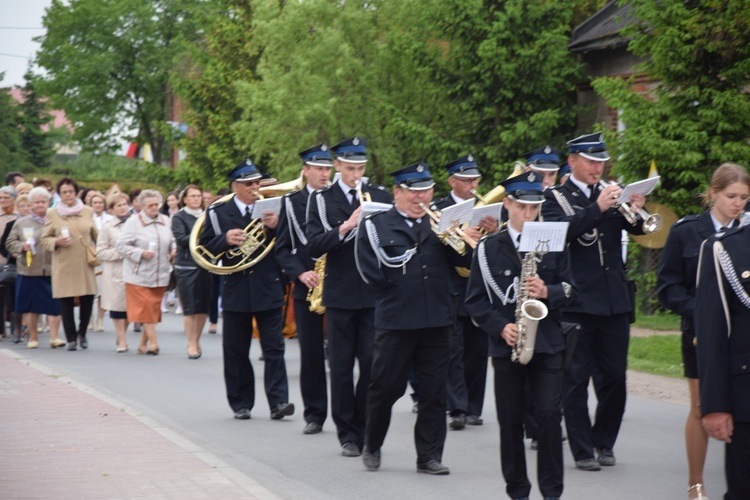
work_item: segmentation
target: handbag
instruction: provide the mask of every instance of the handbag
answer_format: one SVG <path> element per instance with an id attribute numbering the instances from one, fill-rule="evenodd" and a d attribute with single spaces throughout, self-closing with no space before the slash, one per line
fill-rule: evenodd
<path id="1" fill-rule="evenodd" d="M 81 242 L 84 246 L 86 252 L 86 256 L 87 264 L 91 267 L 97 267 L 101 265 L 101 261 L 97 258 L 95 250 L 91 245 L 87 245 L 83 242 L 83 238 L 81 238 Z"/>
<path id="2" fill-rule="evenodd" d="M 15 284 L 17 272 L 16 265 L 11 263 L 8 263 L 0 266 L 0 285 L 7 286 L 14 286 Z"/>

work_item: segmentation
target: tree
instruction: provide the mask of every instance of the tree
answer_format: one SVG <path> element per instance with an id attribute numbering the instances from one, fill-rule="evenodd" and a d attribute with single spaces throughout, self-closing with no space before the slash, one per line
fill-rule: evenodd
<path id="1" fill-rule="evenodd" d="M 184 51 L 184 45 L 200 36 L 200 31 L 192 21 L 194 13 L 205 3 L 200 0 L 72 0 L 68 2 L 53 0 L 42 21 L 48 32 L 36 39 L 42 44 L 35 62 L 47 72 L 37 81 L 40 92 L 50 97 L 54 106 L 63 109 L 75 126 L 75 137 L 87 151 L 113 151 L 119 149 L 118 141 L 137 130 L 135 136 L 130 138 L 141 144 L 150 144 L 157 165 L 165 158 L 173 130 L 167 123 L 170 100 L 170 76 L 178 55 Z"/>
<path id="2" fill-rule="evenodd" d="M 595 90 L 607 100 L 609 105 L 621 110 L 621 117 L 627 128 L 621 134 L 617 154 L 619 171 L 632 180 L 646 176 L 651 160 L 655 160 L 663 180 L 657 196 L 681 214 L 699 211 L 697 194 L 705 188 L 714 168 L 727 160 L 747 165 L 750 161 L 750 99 L 747 88 L 750 81 L 750 3 L 740 0 L 636 0 L 630 2 L 638 21 L 622 32 L 631 38 L 629 51 L 646 59 L 638 69 L 659 84 L 651 95 L 643 95 L 632 90 L 632 81 L 615 78 L 602 78 L 593 82 Z"/>
<path id="3" fill-rule="evenodd" d="M 0 167 L 5 171 L 19 170 L 24 166 L 25 160 L 21 152 L 21 143 L 19 129 L 20 116 L 18 106 L 6 89 L 0 89 Z M 0 75 L 0 81 L 1 83 L 5 75 L 3 71 Z"/>
<path id="4" fill-rule="evenodd" d="M 48 168 L 55 153 L 49 132 L 42 129 L 45 125 L 49 128 L 51 118 L 47 112 L 45 103 L 36 92 L 31 73 L 27 72 L 25 76 L 26 83 L 21 90 L 23 100 L 20 106 L 21 113 L 20 118 L 20 131 L 21 147 L 31 166 L 37 168 Z"/>
<path id="5" fill-rule="evenodd" d="M 214 9 L 202 11 L 202 19 L 196 22 L 206 27 L 204 39 L 200 43 L 191 45 L 188 52 L 179 64 L 174 81 L 175 91 L 187 104 L 186 120 L 191 128 L 191 133 L 179 142 L 187 153 L 187 159 L 180 167 L 179 177 L 184 182 L 198 182 L 215 188 L 226 185 L 225 173 L 241 159 L 249 154 L 240 145 L 232 129 L 233 124 L 240 120 L 242 112 L 236 101 L 236 81 L 255 81 L 255 69 L 258 57 L 248 46 L 253 34 L 253 9 L 251 0 L 216 0 Z"/>

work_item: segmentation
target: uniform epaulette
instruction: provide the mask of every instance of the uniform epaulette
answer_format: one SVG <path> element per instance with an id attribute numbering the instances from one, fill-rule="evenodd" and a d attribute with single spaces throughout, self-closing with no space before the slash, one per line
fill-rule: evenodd
<path id="1" fill-rule="evenodd" d="M 695 215 L 689 215 L 684 217 L 680 219 L 674 223 L 673 227 L 676 227 L 686 222 L 691 222 L 698 221 L 701 215 L 697 215 L 693 214 Z"/>
<path id="2" fill-rule="evenodd" d="M 231 193 L 220 198 L 213 202 L 208 208 L 208 210 L 217 208 L 218 207 L 224 204 L 230 200 L 234 197 L 234 193 Z"/>
<path id="3" fill-rule="evenodd" d="M 317 193 L 323 193 L 328 191 L 336 184 L 334 183 L 327 186 L 315 191 Z"/>
<path id="4" fill-rule="evenodd" d="M 367 184 L 368 188 L 375 189 L 382 191 L 386 191 L 386 188 L 380 185 L 375 184 L 371 183 L 369 183 Z"/>

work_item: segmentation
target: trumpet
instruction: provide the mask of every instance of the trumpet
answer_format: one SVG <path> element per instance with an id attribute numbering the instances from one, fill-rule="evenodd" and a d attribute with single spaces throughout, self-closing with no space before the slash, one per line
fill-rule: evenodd
<path id="1" fill-rule="evenodd" d="M 618 202 L 613 205 L 625 218 L 631 225 L 637 225 L 639 215 L 643 221 L 642 228 L 645 234 L 650 234 L 659 230 L 662 225 L 662 216 L 659 214 L 650 214 L 643 208 L 639 208 L 635 210 L 627 203 L 620 203 Z M 608 182 L 600 179 L 599 185 L 603 188 L 613 185 L 620 187 L 623 187 L 615 181 Z"/>
<path id="2" fill-rule="evenodd" d="M 440 218 L 438 214 L 428 208 L 425 203 L 419 203 L 419 206 L 427 213 L 431 220 L 431 227 L 442 243 L 447 245 L 454 249 L 460 255 L 465 255 L 467 243 L 473 250 L 476 246 L 477 242 L 465 233 L 461 228 L 456 225 L 452 226 L 446 231 L 440 232 L 439 227 Z"/>
<path id="3" fill-rule="evenodd" d="M 371 200 L 372 202 L 370 193 L 363 193 L 362 190 L 362 184 L 361 180 L 357 180 L 356 182 L 355 180 L 355 187 L 360 204 L 360 205 L 365 202 L 370 202 Z"/>

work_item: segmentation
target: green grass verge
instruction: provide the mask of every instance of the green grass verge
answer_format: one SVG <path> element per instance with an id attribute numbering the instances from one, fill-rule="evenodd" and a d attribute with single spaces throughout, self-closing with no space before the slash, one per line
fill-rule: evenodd
<path id="1" fill-rule="evenodd" d="M 659 375 L 675 377 L 683 377 L 683 371 L 681 351 L 681 333 L 672 335 L 656 335 L 644 337 L 630 337 L 628 361 L 628 369 Z"/>
<path id="2" fill-rule="evenodd" d="M 639 313 L 636 316 L 636 320 L 633 326 L 649 329 L 663 331 L 668 331 L 672 330 L 676 331 L 680 331 L 680 316 L 670 313 L 661 313 L 650 315 Z"/>

